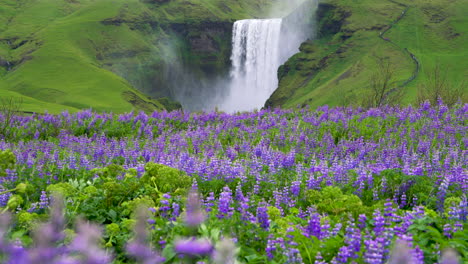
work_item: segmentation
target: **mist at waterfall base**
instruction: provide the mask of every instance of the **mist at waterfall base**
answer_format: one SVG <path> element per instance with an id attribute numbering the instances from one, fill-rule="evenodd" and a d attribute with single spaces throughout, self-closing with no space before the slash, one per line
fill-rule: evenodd
<path id="1" fill-rule="evenodd" d="M 278 87 L 277 70 L 283 64 L 293 55 L 298 52 L 300 44 L 314 35 L 314 26 L 310 26 L 317 7 L 317 1 L 313 0 L 310 9 L 296 11 L 294 15 L 283 18 L 261 19 L 249 19 L 236 21 L 233 26 L 232 39 L 231 69 L 228 76 L 220 76 L 211 80 L 201 80 L 191 77 L 189 73 L 184 74 L 184 84 L 179 85 L 174 91 L 174 96 L 182 105 L 185 111 L 207 111 L 218 110 L 231 113 L 239 111 L 249 111 L 262 108 L 267 100 Z"/>

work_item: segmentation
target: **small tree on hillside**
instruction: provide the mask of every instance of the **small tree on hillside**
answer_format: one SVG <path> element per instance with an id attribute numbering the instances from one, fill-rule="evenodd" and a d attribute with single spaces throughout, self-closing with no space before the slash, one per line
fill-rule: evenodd
<path id="1" fill-rule="evenodd" d="M 437 105 L 438 101 L 442 100 L 446 105 L 451 106 L 459 101 L 467 101 L 466 95 L 463 93 L 466 87 L 466 83 L 464 82 L 457 86 L 451 86 L 448 81 L 447 74 L 447 70 L 443 71 L 441 68 L 440 64 L 437 64 L 431 72 L 427 74 L 428 77 L 426 82 L 418 87 L 418 92 L 417 103 L 420 104 L 427 100 L 433 105 Z"/>
<path id="2" fill-rule="evenodd" d="M 4 138 L 8 138 L 10 135 L 10 129 L 13 124 L 13 119 L 15 115 L 15 114 L 19 113 L 19 111 L 23 102 L 22 98 L 8 97 L 3 97 L 1 98 L 0 99 L 0 121 L 1 119 L 0 128 L 0 137 Z"/>
<path id="3" fill-rule="evenodd" d="M 370 80 L 370 85 L 368 89 L 364 94 L 361 103 L 362 106 L 366 108 L 379 107 L 387 105 L 393 106 L 394 105 L 399 105 L 401 102 L 404 94 L 404 90 L 400 87 L 396 87 L 394 79 L 395 71 L 393 67 L 389 61 L 382 58 L 377 58 L 377 70 L 371 75 Z"/>

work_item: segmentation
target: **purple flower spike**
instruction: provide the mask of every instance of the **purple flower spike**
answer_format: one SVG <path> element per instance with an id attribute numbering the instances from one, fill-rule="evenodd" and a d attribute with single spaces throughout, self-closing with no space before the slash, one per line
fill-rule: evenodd
<path id="1" fill-rule="evenodd" d="M 181 239 L 175 242 L 175 246 L 174 249 L 177 253 L 189 256 L 205 256 L 209 255 L 213 252 L 214 248 L 212 244 L 209 240 L 205 239 L 197 239 L 193 237 L 194 238 L 185 239 Z"/>

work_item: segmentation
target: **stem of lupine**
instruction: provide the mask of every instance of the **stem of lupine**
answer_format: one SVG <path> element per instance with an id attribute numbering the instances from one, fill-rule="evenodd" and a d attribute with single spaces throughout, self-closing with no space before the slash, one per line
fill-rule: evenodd
<path id="1" fill-rule="evenodd" d="M 17 190 L 17 188 L 14 188 L 12 189 L 1 192 L 0 191 L 0 195 L 1 195 L 12 192 Z"/>

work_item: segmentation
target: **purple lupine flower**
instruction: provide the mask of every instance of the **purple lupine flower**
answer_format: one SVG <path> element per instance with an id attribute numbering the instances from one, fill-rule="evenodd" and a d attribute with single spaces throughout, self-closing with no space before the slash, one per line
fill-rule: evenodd
<path id="1" fill-rule="evenodd" d="M 331 233 L 332 236 L 336 236 L 341 229 L 342 227 L 342 223 L 337 223 L 332 230 Z"/>
<path id="2" fill-rule="evenodd" d="M 39 209 L 44 209 L 48 208 L 49 204 L 49 197 L 48 197 L 46 192 L 44 191 L 41 192 L 40 200 L 39 205 L 38 203 Z"/>
<path id="3" fill-rule="evenodd" d="M 359 217 L 357 226 L 361 229 L 363 230 L 364 228 L 365 230 L 367 218 L 365 214 L 360 214 Z"/>
<path id="4" fill-rule="evenodd" d="M 106 253 L 106 251 L 100 248 L 98 245 L 101 238 L 101 231 L 99 227 L 88 222 L 82 221 L 78 221 L 78 231 L 76 236 L 70 245 L 69 248 L 71 251 L 78 252 L 84 259 L 82 263 L 89 264 L 107 264 L 112 261 L 112 257 Z"/>
<path id="5" fill-rule="evenodd" d="M 231 216 L 233 212 L 233 209 L 231 205 L 232 203 L 232 192 L 229 187 L 225 186 L 223 189 L 223 193 L 222 191 L 219 198 L 218 210 L 219 210 L 218 218 L 223 219 L 221 218 L 226 218 Z"/>
<path id="6" fill-rule="evenodd" d="M 200 256 L 205 256 L 209 255 L 213 252 L 214 248 L 211 242 L 205 238 L 197 239 L 193 236 L 192 238 L 176 240 L 175 244 L 174 245 L 174 251 L 179 254 L 183 254 L 185 256 L 189 256 L 193 257 Z"/>
<path id="7" fill-rule="evenodd" d="M 272 238 L 269 238 L 267 241 L 267 245 L 265 250 L 267 255 L 268 259 L 272 260 L 274 257 L 274 255 L 273 255 L 276 249 L 275 242 L 276 241 Z"/>
<path id="8" fill-rule="evenodd" d="M 0 207 L 4 207 L 6 206 L 11 195 L 10 191 L 9 193 L 0 194 Z M 0 193 L 6 191 L 1 185 L 0 187 Z"/>
<path id="9" fill-rule="evenodd" d="M 147 210 L 143 208 L 138 208 L 137 213 L 137 219 L 136 223 L 134 227 L 134 238 L 127 244 L 126 249 L 127 253 L 134 258 L 140 263 L 145 264 L 152 264 L 163 263 L 165 259 L 160 256 L 157 252 L 153 250 L 148 242 L 148 232 L 146 226 L 146 220 L 148 216 Z"/>
<path id="10" fill-rule="evenodd" d="M 452 236 L 452 231 L 453 233 L 452 225 L 448 223 L 444 225 L 443 228 L 443 233 L 446 237 L 451 238 Z"/>
<path id="11" fill-rule="evenodd" d="M 286 262 L 284 263 L 293 264 L 302 264 L 303 262 L 300 252 L 297 248 L 289 247 L 288 247 L 284 253 L 284 254 L 286 257 Z"/>
<path id="12" fill-rule="evenodd" d="M 299 196 L 301 189 L 301 182 L 299 181 L 294 181 L 291 183 L 291 187 L 290 190 L 292 194 L 293 195 L 297 197 L 298 196 Z"/>
<path id="13" fill-rule="evenodd" d="M 342 263 L 344 264 L 349 263 L 349 259 L 351 258 L 353 254 L 353 250 L 346 246 L 342 246 L 339 250 L 334 263 Z"/>
<path id="14" fill-rule="evenodd" d="M 306 230 L 308 235 L 310 236 L 314 236 L 320 239 L 321 237 L 321 230 L 320 215 L 317 213 L 312 213 L 308 222 L 308 224 Z"/>
<path id="15" fill-rule="evenodd" d="M 186 212 L 184 220 L 187 225 L 191 227 L 195 227 L 199 225 L 206 220 L 206 215 L 201 206 L 201 201 L 199 196 L 197 192 L 192 190 L 189 194 L 187 199 Z"/>
<path id="16" fill-rule="evenodd" d="M 257 208 L 257 222 L 260 226 L 261 228 L 268 229 L 270 226 L 270 222 L 268 214 L 268 209 L 266 204 L 264 203 L 260 204 L 259 204 Z"/>
<path id="17" fill-rule="evenodd" d="M 323 258 L 320 252 L 318 252 L 315 258 L 315 260 L 314 264 L 325 264 L 327 263 L 323 261 Z"/>
<path id="18" fill-rule="evenodd" d="M 349 248 L 350 253 L 349 254 L 348 258 L 352 258 L 354 259 L 358 258 L 358 257 L 357 253 L 360 251 L 361 247 L 361 242 L 362 238 L 361 231 L 357 229 L 354 223 L 350 222 L 346 228 L 345 242 Z"/>
<path id="19" fill-rule="evenodd" d="M 166 193 L 162 195 L 163 200 L 162 198 L 160 201 L 160 204 L 163 205 L 159 207 L 159 211 L 162 217 L 166 217 L 165 218 L 169 216 L 169 212 L 171 209 L 170 203 L 171 195 Z"/>
<path id="20" fill-rule="evenodd" d="M 180 212 L 180 205 L 178 203 L 174 202 L 172 204 L 172 215 L 171 220 L 175 221 L 178 216 L 179 216 Z"/>
<path id="21" fill-rule="evenodd" d="M 205 200 L 204 205 L 206 209 L 207 212 L 211 212 L 214 205 L 213 201 L 215 200 L 214 193 L 215 192 L 210 192 L 208 197 Z"/>
<path id="22" fill-rule="evenodd" d="M 385 222 L 385 218 L 382 216 L 380 211 L 378 210 L 377 210 L 373 213 L 374 225 L 374 232 L 376 236 L 377 236 L 381 235 L 384 231 Z"/>
<path id="23" fill-rule="evenodd" d="M 53 202 L 50 213 L 50 217 L 49 222 L 45 223 L 39 228 L 35 230 L 34 235 L 34 241 L 36 242 L 36 246 L 29 251 L 29 260 L 33 263 L 45 263 L 53 263 L 56 258 L 63 254 L 63 249 L 57 247 L 57 244 L 63 240 L 65 236 L 63 232 L 65 226 L 65 222 L 63 210 L 64 202 L 60 197 L 54 197 Z"/>
<path id="24" fill-rule="evenodd" d="M 364 242 L 366 246 L 366 250 L 363 257 L 365 262 L 365 263 L 372 264 L 379 264 L 383 263 L 384 254 L 384 250 L 383 245 L 379 242 L 375 240 L 365 240 Z"/>

